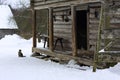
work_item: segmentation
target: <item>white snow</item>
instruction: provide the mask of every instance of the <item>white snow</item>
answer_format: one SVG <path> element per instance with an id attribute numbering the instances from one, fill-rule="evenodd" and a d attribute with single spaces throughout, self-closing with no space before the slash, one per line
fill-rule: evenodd
<path id="1" fill-rule="evenodd" d="M 1 0 L 3 3 L 3 5 L 0 5 L 0 16 L 1 14 L 0 19 L 0 29 L 17 29 L 18 28 L 15 20 L 11 18 L 13 18 L 12 10 L 11 12 L 11 10 L 8 5 L 9 5 L 13 8 L 18 8 L 25 7 L 29 7 L 30 5 L 30 0 Z"/>
<path id="2" fill-rule="evenodd" d="M 18 28 L 16 23 L 15 20 L 11 19 L 13 16 L 13 15 L 8 5 L 0 5 L 0 16 L 1 14 L 0 19 L 0 29 L 17 29 Z"/>
<path id="3" fill-rule="evenodd" d="M 0 80 L 120 80 L 120 63 L 115 66 L 116 67 L 112 67 L 108 69 L 99 70 L 99 68 L 96 73 L 92 72 L 92 67 L 86 67 L 88 66 L 82 67 L 81 67 L 75 64 L 75 63 L 72 59 L 68 64 L 64 65 L 57 63 L 52 62 L 50 61 L 46 61 L 32 57 L 29 56 L 32 54 L 31 47 L 32 49 L 32 39 L 28 40 L 26 40 L 15 34 L 13 35 L 7 35 L 2 39 L 0 41 L 0 76 Z M 22 49 L 23 54 L 27 57 L 21 58 L 20 59 L 17 55 L 19 49 Z M 41 45 L 42 45 L 42 43 L 38 44 Z"/>
<path id="4" fill-rule="evenodd" d="M 106 51 L 103 49 L 102 48 L 99 52 L 99 53 L 104 52 Z"/>

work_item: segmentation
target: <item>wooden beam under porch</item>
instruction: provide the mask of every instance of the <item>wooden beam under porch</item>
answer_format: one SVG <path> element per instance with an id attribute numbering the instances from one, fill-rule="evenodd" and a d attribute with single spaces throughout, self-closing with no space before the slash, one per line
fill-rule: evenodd
<path id="1" fill-rule="evenodd" d="M 32 51 L 35 53 L 39 53 L 47 55 L 53 57 L 61 59 L 59 60 L 64 60 L 69 61 L 73 59 L 74 60 L 81 64 L 88 65 L 89 66 L 93 66 L 93 60 L 82 58 L 75 56 L 73 56 L 69 54 L 68 55 L 66 51 L 66 55 L 65 52 L 58 52 L 56 51 L 52 52 L 48 49 L 40 48 L 32 48 Z M 103 67 L 104 66 L 98 65 L 97 66 L 97 67 L 102 69 Z M 39 58 L 41 56 L 36 56 L 36 58 Z"/>

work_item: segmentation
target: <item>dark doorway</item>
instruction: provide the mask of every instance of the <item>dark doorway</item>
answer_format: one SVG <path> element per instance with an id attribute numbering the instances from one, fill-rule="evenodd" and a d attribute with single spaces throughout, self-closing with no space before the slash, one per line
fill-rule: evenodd
<path id="1" fill-rule="evenodd" d="M 87 50 L 87 11 L 86 10 L 82 10 L 80 11 L 76 11 L 76 30 L 77 38 L 76 36 L 77 40 L 76 38 L 77 42 L 77 47 L 78 49 L 82 49 L 83 48 L 85 50 Z"/>

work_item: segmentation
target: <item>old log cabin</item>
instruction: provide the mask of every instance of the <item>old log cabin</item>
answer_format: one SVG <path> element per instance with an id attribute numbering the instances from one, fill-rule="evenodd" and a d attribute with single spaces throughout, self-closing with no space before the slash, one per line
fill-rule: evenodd
<path id="1" fill-rule="evenodd" d="M 32 49 L 33 53 L 37 53 L 49 55 L 50 56 L 59 58 L 61 61 L 64 60 L 69 60 L 73 59 L 77 61 L 82 64 L 89 65 L 93 65 L 93 62 L 96 62 L 96 59 L 98 59 L 98 55 L 96 56 L 97 53 L 102 49 L 107 50 L 111 50 L 107 52 L 114 53 L 119 53 L 120 47 L 120 41 L 118 40 L 115 42 L 111 42 L 115 40 L 113 40 L 113 36 L 117 36 L 114 39 L 119 38 L 120 32 L 120 11 L 119 6 L 120 8 L 119 0 L 72 0 L 31 0 L 31 5 L 33 21 L 32 23 L 33 27 L 33 47 Z M 36 11 L 42 10 L 43 9 L 47 9 L 48 11 L 48 19 L 47 34 L 41 36 L 45 38 L 44 48 L 42 47 L 38 47 L 36 41 L 38 32 L 36 30 Z M 47 42 L 48 43 L 47 48 L 45 44 L 45 43 Z"/>

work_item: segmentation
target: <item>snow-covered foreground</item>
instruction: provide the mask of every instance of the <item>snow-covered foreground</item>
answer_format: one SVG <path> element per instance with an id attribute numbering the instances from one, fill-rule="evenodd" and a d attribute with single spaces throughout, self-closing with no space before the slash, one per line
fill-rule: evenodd
<path id="1" fill-rule="evenodd" d="M 28 40 L 23 39 L 17 35 L 13 34 L 15 35 L 8 35 L 4 37 L 4 38 L 0 40 L 0 80 L 120 80 L 120 64 L 116 65 L 116 66 L 109 69 L 99 70 L 95 73 L 92 72 L 92 68 L 86 67 L 78 67 L 78 66 L 73 64 L 73 61 L 72 61 L 68 64 L 64 65 L 58 64 L 60 63 L 55 63 L 50 61 L 46 61 L 38 59 L 29 56 L 33 53 L 31 53 L 32 43 L 32 39 Z M 19 49 L 22 49 L 22 51 L 26 57 L 24 58 L 19 58 L 17 55 Z M 85 71 L 83 70 L 78 70 L 81 69 L 86 69 Z M 74 68 L 68 68 L 68 66 L 72 67 Z M 80 69 L 76 69 L 76 67 L 78 68 Z M 41 45 L 43 44 L 38 44 Z"/>

